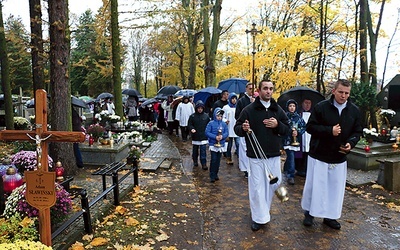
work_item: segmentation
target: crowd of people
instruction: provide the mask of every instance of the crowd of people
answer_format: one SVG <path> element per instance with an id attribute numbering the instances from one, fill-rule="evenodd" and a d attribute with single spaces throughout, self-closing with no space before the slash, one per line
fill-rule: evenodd
<path id="1" fill-rule="evenodd" d="M 362 134 L 359 109 L 349 100 L 351 85 L 348 80 L 339 80 L 335 82 L 330 99 L 315 103 L 307 96 L 299 103 L 293 99 L 289 99 L 284 107 L 280 106 L 272 96 L 276 87 L 271 80 L 263 80 L 255 87 L 252 83 L 248 82 L 244 93 L 233 93 L 223 90 L 219 99 L 210 107 L 200 100 L 193 104 L 193 96 L 184 96 L 176 99 L 171 95 L 164 101 L 156 102 L 143 106 L 135 98 L 128 98 L 125 104 L 125 114 L 130 121 L 139 120 L 155 123 L 161 129 L 166 129 L 170 135 L 175 135 L 185 142 L 191 138 L 193 167 L 200 167 L 209 171 L 210 182 L 214 183 L 220 179 L 218 174 L 222 159 L 226 159 L 226 166 L 233 166 L 237 161 L 238 167 L 248 181 L 248 189 L 252 222 L 250 230 L 257 231 L 271 220 L 270 210 L 274 194 L 285 179 L 288 185 L 295 185 L 295 176 L 306 177 L 301 205 L 304 211 L 304 226 L 312 226 L 314 217 L 321 217 L 326 225 L 334 229 L 340 229 L 341 225 L 337 220 L 341 215 L 345 187 L 347 166 L 346 155 L 356 145 Z M 106 100 L 100 109 L 112 112 L 115 108 L 110 100 Z M 287 155 L 284 165 L 281 169 L 281 154 Z M 207 147 L 211 159 L 207 159 Z"/>
<path id="2" fill-rule="evenodd" d="M 209 170 L 210 183 L 214 183 L 220 179 L 218 174 L 223 156 L 228 167 L 237 163 L 240 170 L 248 180 L 248 189 L 252 222 L 250 230 L 257 231 L 271 220 L 270 210 L 275 192 L 284 180 L 289 185 L 295 185 L 295 176 L 306 177 L 301 206 L 304 211 L 304 226 L 312 226 L 314 217 L 321 217 L 327 226 L 334 229 L 340 229 L 341 225 L 337 220 L 341 216 L 344 194 L 347 168 L 346 155 L 357 143 L 362 133 L 359 110 L 348 98 L 352 87 L 348 80 L 337 80 L 334 86 L 331 98 L 315 104 L 306 96 L 300 103 L 290 98 L 282 108 L 272 96 L 274 92 L 274 83 L 269 80 L 262 80 L 254 90 L 252 82 L 247 84 L 245 92 L 239 97 L 238 93 L 223 91 L 208 113 L 204 103 L 200 101 L 194 104 L 190 97 L 184 97 L 177 103 L 172 96 L 161 104 L 165 114 L 169 133 L 179 135 L 178 127 L 183 142 L 191 138 L 193 167 L 201 166 L 202 170 Z M 287 155 L 284 165 L 281 169 L 281 154 Z M 207 161 L 207 147 L 210 157 Z M 232 160 L 236 155 L 237 161 Z"/>

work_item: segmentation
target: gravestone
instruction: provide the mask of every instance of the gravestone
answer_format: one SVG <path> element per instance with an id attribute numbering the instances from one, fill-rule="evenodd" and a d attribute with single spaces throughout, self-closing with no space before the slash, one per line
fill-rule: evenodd
<path id="1" fill-rule="evenodd" d="M 28 203 L 39 210 L 39 227 L 40 239 L 42 243 L 48 246 L 51 246 L 51 233 L 50 208 L 55 202 L 56 197 L 55 190 L 55 172 L 48 172 L 48 142 L 82 142 L 85 140 L 85 136 L 82 132 L 60 131 L 47 131 L 47 95 L 45 90 L 40 89 L 35 92 L 35 131 L 27 130 L 6 130 L 0 131 L 0 140 L 11 141 L 25 141 L 34 140 L 36 144 L 38 170 L 25 172 L 26 186 L 26 199 Z"/>
<path id="2" fill-rule="evenodd" d="M 378 105 L 385 109 L 391 109 L 395 111 L 396 115 L 392 118 L 391 123 L 391 127 L 395 126 L 400 127 L 400 78 L 400 74 L 398 74 L 387 84 L 386 84 L 382 90 L 382 91 L 377 94 Z"/>

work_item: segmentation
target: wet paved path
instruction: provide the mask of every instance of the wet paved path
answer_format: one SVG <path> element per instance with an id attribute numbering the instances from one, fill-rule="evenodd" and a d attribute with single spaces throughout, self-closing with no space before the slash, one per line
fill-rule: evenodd
<path id="1" fill-rule="evenodd" d="M 302 191 L 304 183 L 304 178 L 296 176 L 296 184 L 292 186 L 287 186 L 290 198 L 287 202 L 281 203 L 275 196 L 271 211 L 271 221 L 262 229 L 253 233 L 250 228 L 251 219 L 247 191 L 247 181 L 237 167 L 237 160 L 233 166 L 227 166 L 222 158 L 219 179 L 216 183 L 210 183 L 208 173 L 199 167 L 193 169 L 190 156 L 191 150 L 190 141 L 182 143 L 177 137 L 169 137 L 178 148 L 181 155 L 182 167 L 186 175 L 191 178 L 196 187 L 200 202 L 200 207 L 204 222 L 203 229 L 203 241 L 198 249 L 400 249 L 400 213 L 390 210 L 369 198 L 362 198 L 350 191 L 346 191 L 342 216 L 339 221 L 342 226 L 342 230 L 334 230 L 324 225 L 321 218 L 315 218 L 313 227 L 307 228 L 302 225 L 303 216 L 300 204 Z"/>

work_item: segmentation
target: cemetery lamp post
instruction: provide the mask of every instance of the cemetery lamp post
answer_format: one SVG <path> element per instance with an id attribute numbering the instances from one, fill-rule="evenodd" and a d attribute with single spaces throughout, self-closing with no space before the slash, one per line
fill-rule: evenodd
<path id="1" fill-rule="evenodd" d="M 262 34 L 262 30 L 257 30 L 256 28 L 256 24 L 254 23 L 252 24 L 252 28 L 251 30 L 247 30 L 246 28 L 246 34 L 250 33 L 252 37 L 252 83 L 253 87 L 252 94 L 254 94 L 255 82 L 255 59 L 256 49 L 255 38 L 257 34 Z"/>

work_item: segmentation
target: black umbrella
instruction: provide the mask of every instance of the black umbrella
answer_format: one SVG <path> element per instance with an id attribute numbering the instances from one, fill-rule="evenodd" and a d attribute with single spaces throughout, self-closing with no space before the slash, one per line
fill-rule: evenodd
<path id="1" fill-rule="evenodd" d="M 325 99 L 325 98 L 322 94 L 315 90 L 304 86 L 297 86 L 293 88 L 286 91 L 282 93 L 278 99 L 278 103 L 285 111 L 286 109 L 286 103 L 289 99 L 293 99 L 297 102 L 299 107 L 301 107 L 301 103 L 302 103 L 304 99 L 310 99 L 312 103 L 312 107 L 319 102 Z"/>
<path id="2" fill-rule="evenodd" d="M 104 93 L 99 94 L 96 99 L 96 101 L 99 101 L 100 99 L 113 98 L 113 95 L 112 94 L 107 92 L 102 92 Z"/>
<path id="3" fill-rule="evenodd" d="M 75 106 L 83 108 L 87 108 L 87 107 L 86 103 L 82 100 L 76 97 L 71 95 L 71 104 Z"/>
<path id="4" fill-rule="evenodd" d="M 131 96 L 141 97 L 141 96 L 140 92 L 135 89 L 124 89 L 122 92 L 122 94 L 125 94 Z"/>
<path id="5" fill-rule="evenodd" d="M 143 108 L 150 104 L 153 104 L 158 102 L 158 100 L 154 98 L 151 98 L 147 100 L 142 103 L 141 106 Z"/>
<path id="6" fill-rule="evenodd" d="M 181 88 L 177 86 L 172 85 L 168 85 L 163 87 L 157 92 L 157 96 L 164 96 L 166 97 L 170 95 L 174 95 L 177 91 L 181 90 Z"/>

